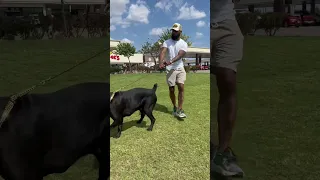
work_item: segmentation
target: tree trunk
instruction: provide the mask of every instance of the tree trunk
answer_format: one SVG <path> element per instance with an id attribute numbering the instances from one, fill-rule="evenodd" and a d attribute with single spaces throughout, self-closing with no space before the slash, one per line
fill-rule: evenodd
<path id="1" fill-rule="evenodd" d="M 61 0 L 61 11 L 63 19 L 64 25 L 64 36 L 67 37 L 67 27 L 65 14 L 64 9 L 64 0 Z"/>
<path id="2" fill-rule="evenodd" d="M 132 73 L 132 69 L 131 64 L 129 57 L 128 56 L 129 65 L 129 69 L 130 73 Z"/>
<path id="3" fill-rule="evenodd" d="M 315 0 L 311 0 L 311 14 L 313 14 L 314 16 L 316 7 Z"/>
<path id="4" fill-rule="evenodd" d="M 157 65 L 155 56 L 151 54 L 152 57 L 154 61 L 154 68 L 156 72 L 157 70 L 157 66 L 155 65 Z"/>
<path id="5" fill-rule="evenodd" d="M 285 0 L 274 0 L 273 6 L 274 8 L 274 12 L 285 12 L 284 1 Z"/>

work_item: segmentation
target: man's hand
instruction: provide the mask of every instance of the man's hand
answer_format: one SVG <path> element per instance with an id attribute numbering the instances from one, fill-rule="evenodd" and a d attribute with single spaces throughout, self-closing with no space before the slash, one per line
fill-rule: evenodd
<path id="1" fill-rule="evenodd" d="M 165 62 L 165 65 L 168 66 L 172 64 L 171 60 L 170 62 Z"/>
<path id="2" fill-rule="evenodd" d="M 159 66 L 160 70 L 161 69 L 165 67 L 165 64 L 164 63 L 160 63 Z"/>

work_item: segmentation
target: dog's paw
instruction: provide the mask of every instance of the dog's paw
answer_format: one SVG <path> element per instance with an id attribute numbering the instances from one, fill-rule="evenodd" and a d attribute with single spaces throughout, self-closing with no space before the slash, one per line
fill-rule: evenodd
<path id="1" fill-rule="evenodd" d="M 154 129 L 152 128 L 147 128 L 147 131 L 152 131 Z"/>

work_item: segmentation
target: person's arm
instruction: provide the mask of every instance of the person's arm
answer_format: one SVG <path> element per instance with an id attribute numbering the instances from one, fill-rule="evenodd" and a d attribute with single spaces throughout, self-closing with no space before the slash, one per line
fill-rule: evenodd
<path id="1" fill-rule="evenodd" d="M 159 60 L 159 64 L 163 64 L 164 59 L 167 51 L 167 44 L 165 41 L 162 45 L 161 50 L 160 48 Z"/>
<path id="2" fill-rule="evenodd" d="M 176 56 L 171 60 L 171 64 L 174 63 L 184 57 L 187 51 L 188 47 L 187 43 L 184 43 L 184 44 L 180 49 L 177 56 Z"/>

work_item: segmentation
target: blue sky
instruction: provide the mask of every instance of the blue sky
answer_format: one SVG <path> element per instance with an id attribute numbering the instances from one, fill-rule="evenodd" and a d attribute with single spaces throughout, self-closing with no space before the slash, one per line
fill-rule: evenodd
<path id="1" fill-rule="evenodd" d="M 145 1 L 139 0 L 111 0 L 110 13 L 111 17 L 110 21 L 111 25 L 110 30 L 111 31 L 110 38 L 116 40 L 120 40 L 124 42 L 131 42 L 135 46 L 137 50 L 141 49 L 141 45 L 149 39 L 151 41 L 156 41 L 163 30 L 171 27 L 176 22 L 181 24 L 183 28 L 183 33 L 189 36 L 194 47 L 210 47 L 210 32 L 209 28 L 210 8 L 210 0 L 149 0 Z"/>

